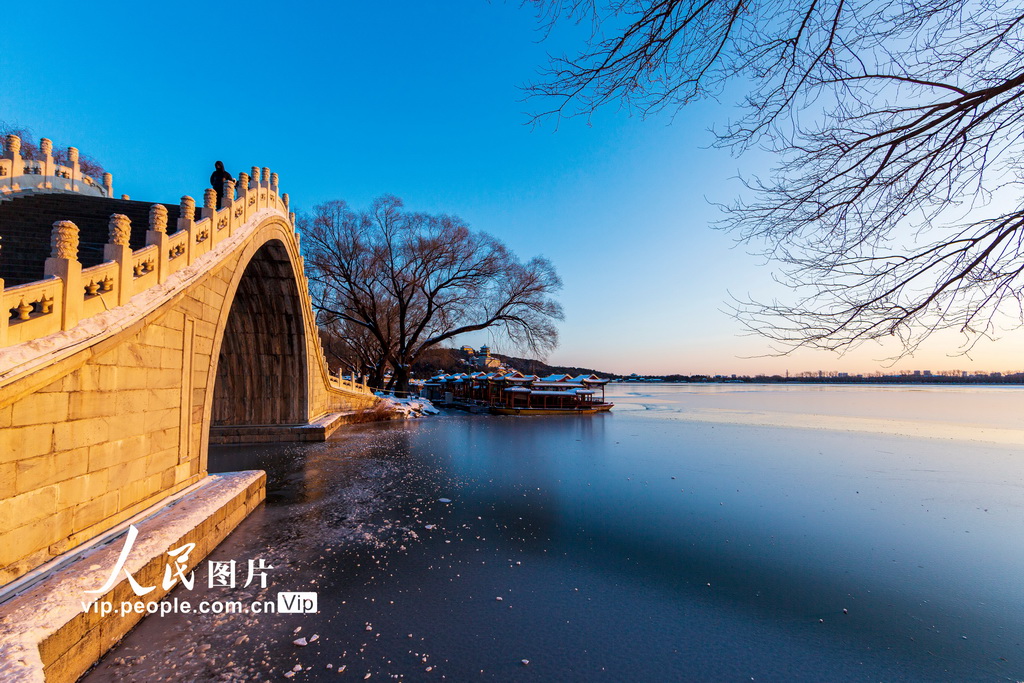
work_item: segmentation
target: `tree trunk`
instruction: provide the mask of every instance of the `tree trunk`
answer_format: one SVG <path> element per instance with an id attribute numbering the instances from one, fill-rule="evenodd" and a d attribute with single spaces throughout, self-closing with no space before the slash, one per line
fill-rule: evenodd
<path id="1" fill-rule="evenodd" d="M 408 366 L 401 364 L 393 364 L 393 388 L 397 395 L 406 395 L 409 391 L 409 384 L 410 376 Z"/>
<path id="2" fill-rule="evenodd" d="M 369 379 L 369 385 L 375 389 L 384 389 L 384 376 L 387 365 L 387 361 L 385 360 L 372 367 Z"/>

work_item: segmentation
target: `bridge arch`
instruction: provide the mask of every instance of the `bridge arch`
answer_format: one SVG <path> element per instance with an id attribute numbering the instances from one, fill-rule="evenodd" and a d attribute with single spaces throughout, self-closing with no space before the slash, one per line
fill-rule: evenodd
<path id="1" fill-rule="evenodd" d="M 0 583 L 13 579 L 206 478 L 210 441 L 222 443 L 323 440 L 360 410 L 373 406 L 378 400 L 363 384 L 329 375 L 319 340 L 293 218 L 270 183 L 260 182 L 221 209 L 205 208 L 197 221 L 185 197 L 175 232 L 169 234 L 159 211 L 150 211 L 149 245 L 134 251 L 126 245 L 105 245 L 106 262 L 84 268 L 73 254 L 50 258 L 61 268 L 55 277 L 0 290 L 5 306 L 15 308 L 21 299 L 38 303 L 29 318 L 0 336 L 0 496 L 0 507 L 6 506 L 0 528 Z M 114 283 L 104 291 L 96 284 Z"/>
<path id="2" fill-rule="evenodd" d="M 30 573 L 54 561 L 83 568 L 68 560 L 78 547 L 115 534 L 131 519 L 146 525 L 165 513 L 167 536 L 143 544 L 149 554 L 130 570 L 138 577 L 158 577 L 170 548 L 196 542 L 196 563 L 263 499 L 264 477 L 255 473 L 207 477 L 208 445 L 213 438 L 220 442 L 319 441 L 379 401 L 363 382 L 330 375 L 320 344 L 288 195 L 279 193 L 277 175 L 254 167 L 235 188 L 226 183 L 222 207 L 217 209 L 217 192 L 207 188 L 198 218 L 194 199 L 185 195 L 177 207 L 74 194 L 74 187 L 61 189 L 58 202 L 39 187 L 9 203 L 25 221 L 3 220 L 3 226 L 40 223 L 18 237 L 39 242 L 43 279 L 27 282 L 29 267 L 11 287 L 0 278 L 0 301 L 9 314 L 0 318 L 0 583 L 37 580 Z M 62 616 L 46 630 L 5 631 L 19 654 L 11 656 L 0 633 L 0 679 L 14 667 L 36 679 L 75 680 L 103 648 L 134 625 L 140 614 L 97 623 L 76 606 L 52 607 L 48 614 Z M 40 589 L 74 600 L 83 584 L 77 574 L 65 583 Z M 17 177 L 23 164 L 9 140 L 0 168 Z M 127 589 L 123 580 L 102 598 L 112 601 Z M 25 626 L 30 620 L 20 615 L 9 622 Z M 37 603 L 32 601 L 23 614 L 35 614 Z M 105 238 L 101 260 L 95 248 Z M 108 549 L 100 544 L 93 559 Z"/>
<path id="3" fill-rule="evenodd" d="M 239 272 L 225 322 L 220 326 L 221 336 L 215 371 L 211 427 L 243 425 L 295 425 L 307 422 L 309 417 L 307 340 L 301 299 L 291 256 L 282 239 L 273 238 L 263 243 Z"/>

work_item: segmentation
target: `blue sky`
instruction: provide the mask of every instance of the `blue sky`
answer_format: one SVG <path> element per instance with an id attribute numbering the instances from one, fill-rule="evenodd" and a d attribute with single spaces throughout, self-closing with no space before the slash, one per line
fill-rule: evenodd
<path id="1" fill-rule="evenodd" d="M 535 17 L 518 3 L 457 0 L 441 3 L 165 3 L 49 4 L 46 15 L 28 10 L 19 16 L 20 31 L 5 31 L 0 60 L 0 120 L 24 125 L 60 146 L 73 145 L 102 161 L 114 175 L 115 191 L 143 200 L 174 201 L 184 193 L 200 197 L 214 160 L 222 159 L 233 174 L 255 165 L 272 167 L 299 210 L 335 197 L 361 208 L 383 193 L 397 194 L 414 210 L 453 213 L 506 241 L 522 258 L 542 253 L 553 261 L 564 281 L 562 343 L 548 360 L 620 372 L 747 373 L 830 369 L 857 372 L 879 370 L 892 349 L 866 348 L 842 358 L 826 353 L 804 353 L 788 358 L 758 358 L 769 350 L 761 339 L 739 336 L 742 328 L 724 312 L 729 293 L 773 294 L 769 269 L 709 226 L 718 216 L 709 201 L 727 202 L 743 190 L 734 176 L 763 168 L 766 159 L 708 149 L 708 127 L 732 114 L 731 101 L 701 103 L 676 116 L 641 119 L 611 108 L 594 117 L 530 127 L 520 86 L 533 78 L 549 52 L 571 51 L 580 29 L 569 26 L 541 43 Z M 954 355 L 959 341 L 953 334 L 937 338 L 915 357 L 896 364 L 901 369 L 1007 370 L 1019 367 L 1024 335 L 1011 333 L 997 342 L 980 344 L 970 358 Z M 500 338 L 468 340 L 512 352 Z"/>

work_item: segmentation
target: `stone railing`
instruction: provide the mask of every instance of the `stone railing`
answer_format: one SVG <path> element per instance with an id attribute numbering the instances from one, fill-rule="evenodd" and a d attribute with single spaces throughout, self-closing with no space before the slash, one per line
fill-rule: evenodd
<path id="1" fill-rule="evenodd" d="M 225 182 L 221 209 L 217 208 L 217 193 L 211 188 L 205 189 L 202 207 L 197 208 L 192 196 L 182 196 L 176 232 L 168 235 L 168 213 L 164 204 L 151 205 L 145 247 L 132 251 L 129 245 L 131 225 L 127 216 L 115 214 L 109 218 L 109 241 L 104 247 L 104 263 L 84 269 L 78 259 L 78 229 L 72 221 L 58 221 L 53 224 L 51 235 L 51 256 L 45 262 L 43 280 L 6 288 L 0 278 L 0 305 L 9 315 L 0 314 L 0 350 L 74 328 L 81 322 L 111 309 L 128 304 L 133 297 L 167 281 L 171 274 L 191 266 L 241 229 L 260 211 L 270 209 L 285 217 L 294 231 L 296 215 L 290 211 L 289 194 L 279 194 L 278 176 L 267 168 L 252 167 L 251 173 L 240 173 L 237 181 Z M 331 388 L 366 394 L 372 393 L 365 383 L 329 375 L 320 336 L 313 333 L 321 366 Z M 311 300 L 302 257 L 298 256 L 297 266 L 299 291 L 305 307 L 311 311 Z M 293 231 L 297 249 L 301 236 Z"/>
<path id="2" fill-rule="evenodd" d="M 343 377 L 340 368 L 337 375 L 331 374 L 328 375 L 331 386 L 338 389 L 366 393 L 371 392 L 364 378 L 361 382 L 354 379 L 350 379 Z"/>
<path id="3" fill-rule="evenodd" d="M 0 278 L 0 305 L 9 315 L 0 315 L 0 348 L 22 343 L 75 327 L 80 321 L 109 309 L 126 304 L 134 296 L 166 280 L 173 273 L 189 266 L 230 236 L 261 209 L 276 209 L 294 225 L 294 214 L 289 212 L 288 194 L 278 195 L 277 175 L 265 168 L 251 176 L 241 174 L 245 181 L 225 194 L 221 210 L 216 208 L 216 192 L 208 188 L 198 220 L 194 199 L 182 196 L 176 233 L 168 235 L 167 209 L 156 203 L 150 211 L 145 247 L 133 252 L 128 244 L 132 226 L 126 216 L 117 213 L 110 217 L 109 239 L 104 248 L 104 263 L 83 269 L 78 259 L 78 228 L 70 220 L 53 223 L 51 238 L 51 256 L 45 262 L 43 280 L 6 288 Z M 303 273 L 301 284 L 309 288 Z"/>
<path id="4" fill-rule="evenodd" d="M 95 179 L 83 173 L 80 166 L 78 148 L 67 147 L 68 165 L 59 164 L 54 160 L 52 142 L 46 138 L 40 139 L 39 152 L 43 159 L 24 159 L 21 154 L 22 143 L 18 135 L 8 135 L 3 140 L 4 151 L 0 159 L 0 199 L 30 193 L 72 192 L 94 196 L 113 197 L 112 175 L 106 172 L 101 179 Z"/>

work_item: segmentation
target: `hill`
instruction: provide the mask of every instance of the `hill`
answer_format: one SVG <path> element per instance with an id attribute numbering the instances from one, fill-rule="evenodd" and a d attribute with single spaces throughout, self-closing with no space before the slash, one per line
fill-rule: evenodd
<path id="1" fill-rule="evenodd" d="M 465 372 L 477 369 L 470 366 L 470 354 L 460 349 L 446 348 L 434 348 L 426 351 L 413 367 L 413 375 L 421 378 L 431 376 L 442 372 L 449 373 Z M 506 365 L 526 374 L 535 374 L 541 376 L 556 374 L 569 374 L 574 376 L 584 374 L 595 374 L 601 377 L 613 378 L 619 376 L 612 373 L 607 373 L 592 369 L 572 366 L 551 365 L 539 360 L 514 357 L 503 354 L 491 353 L 492 357 L 496 358 Z"/>

